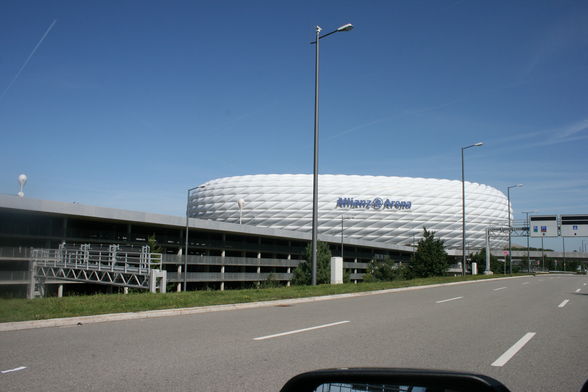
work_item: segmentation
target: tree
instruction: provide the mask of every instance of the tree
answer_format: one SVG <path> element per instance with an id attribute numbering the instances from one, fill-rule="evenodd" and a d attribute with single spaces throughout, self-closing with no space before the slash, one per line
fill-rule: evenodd
<path id="1" fill-rule="evenodd" d="M 330 284 L 330 265 L 331 253 L 327 244 L 323 242 L 317 242 L 317 284 Z M 300 263 L 294 271 L 294 275 L 292 283 L 296 285 L 310 285 L 312 282 L 312 247 L 309 243 L 306 248 L 306 260 Z"/>
<path id="2" fill-rule="evenodd" d="M 273 273 L 270 273 L 267 277 L 265 281 L 259 282 L 261 283 L 257 287 L 261 289 L 271 288 L 275 288 L 280 287 L 280 283 L 275 277 Z"/>
<path id="3" fill-rule="evenodd" d="M 411 265 L 411 269 L 416 277 L 421 277 L 440 276 L 444 274 L 448 267 L 447 254 L 445 250 L 443 241 L 435 238 L 435 233 L 424 228 L 423 229 L 423 238 L 419 240 L 412 264 Z"/>
<path id="4" fill-rule="evenodd" d="M 156 239 L 155 234 L 153 234 L 148 237 L 147 244 L 148 245 L 150 249 L 150 253 L 163 253 L 163 249 L 158 243 Z M 159 266 L 155 264 L 151 264 L 150 268 L 155 269 Z M 162 264 L 159 268 L 162 268 L 164 268 Z"/>
<path id="5" fill-rule="evenodd" d="M 148 237 L 147 244 L 150 248 L 150 252 L 153 253 L 163 253 L 163 249 L 161 247 L 158 243 L 156 239 L 155 234 L 153 234 Z"/>
<path id="6" fill-rule="evenodd" d="M 410 279 L 410 272 L 406 265 L 399 265 L 387 256 L 384 260 L 372 260 L 369 264 L 366 272 L 363 277 L 363 282 L 384 281 L 403 280 Z"/>

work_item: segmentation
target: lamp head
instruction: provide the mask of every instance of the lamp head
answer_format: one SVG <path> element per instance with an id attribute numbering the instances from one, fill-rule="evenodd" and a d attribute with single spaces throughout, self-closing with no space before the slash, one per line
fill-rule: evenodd
<path id="1" fill-rule="evenodd" d="M 339 32 L 346 31 L 349 31 L 353 29 L 353 25 L 349 23 L 344 25 L 337 28 L 338 33 Z"/>
<path id="2" fill-rule="evenodd" d="M 485 143 L 481 142 L 477 142 L 479 143 L 472 144 L 464 147 L 462 147 L 462 151 L 466 149 L 469 149 L 470 148 L 482 146 Z"/>

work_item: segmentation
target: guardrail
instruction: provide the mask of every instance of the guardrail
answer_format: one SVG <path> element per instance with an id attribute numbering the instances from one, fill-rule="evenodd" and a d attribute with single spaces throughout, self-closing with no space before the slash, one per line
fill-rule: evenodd
<path id="1" fill-rule="evenodd" d="M 226 273 L 216 272 L 190 272 L 186 275 L 187 281 L 192 282 L 258 282 L 270 280 L 279 281 L 289 281 L 293 278 L 293 273 L 250 273 L 230 272 Z M 170 282 L 182 282 L 184 277 L 183 273 L 172 272 L 168 272 L 167 279 Z"/>
<path id="2" fill-rule="evenodd" d="M 203 265 L 226 266 L 240 266 L 283 267 L 296 267 L 302 260 L 290 259 L 257 258 L 249 257 L 228 257 L 216 256 L 194 255 L 189 255 L 186 260 L 188 265 Z M 180 255 L 163 254 L 163 264 L 182 265 L 184 264 L 184 256 Z"/>
<path id="3" fill-rule="evenodd" d="M 32 248 L 26 247 L 0 247 L 0 258 L 11 259 L 29 259 L 31 256 L 31 252 Z"/>
<path id="4" fill-rule="evenodd" d="M 28 281 L 30 278 L 30 273 L 27 271 L 0 271 L 0 281 L 8 281 L 12 282 L 21 281 Z"/>
<path id="5" fill-rule="evenodd" d="M 369 264 L 370 263 L 364 263 L 360 262 L 354 263 L 356 262 L 344 262 L 343 265 L 345 269 L 357 269 L 364 270 L 368 268 Z"/>

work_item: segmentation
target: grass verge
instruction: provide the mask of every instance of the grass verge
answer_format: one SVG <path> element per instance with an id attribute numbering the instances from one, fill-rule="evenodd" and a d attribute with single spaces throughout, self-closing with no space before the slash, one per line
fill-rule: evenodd
<path id="1" fill-rule="evenodd" d="M 31 300 L 23 299 L 0 299 L 0 322 L 9 322 L 117 313 L 216 305 L 298 298 L 369 291 L 463 281 L 503 277 L 503 275 L 479 275 L 460 277 L 437 277 L 399 281 L 333 285 L 303 286 L 217 291 L 193 291 L 177 293 L 156 294 L 148 293 L 75 296 L 40 298 Z"/>

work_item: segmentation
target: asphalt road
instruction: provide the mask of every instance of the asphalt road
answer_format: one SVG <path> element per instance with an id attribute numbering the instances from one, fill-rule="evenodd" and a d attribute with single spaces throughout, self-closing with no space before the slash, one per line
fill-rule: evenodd
<path id="1" fill-rule="evenodd" d="M 422 289 L 418 290 L 300 304 L 283 307 L 271 307 L 139 320 L 121 321 L 76 326 L 0 332 L 0 391 L 138 390 L 227 391 L 277 391 L 291 377 L 301 372 L 320 368 L 368 366 L 432 368 L 471 371 L 486 374 L 502 381 L 513 391 L 579 391 L 588 374 L 588 276 L 537 276 Z M 511 349 L 519 340 L 519 350 Z"/>

